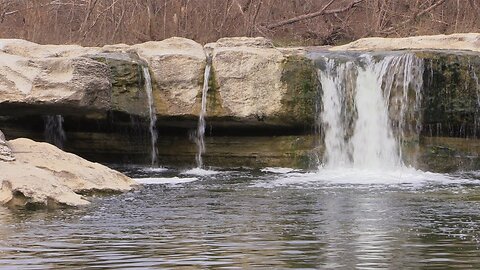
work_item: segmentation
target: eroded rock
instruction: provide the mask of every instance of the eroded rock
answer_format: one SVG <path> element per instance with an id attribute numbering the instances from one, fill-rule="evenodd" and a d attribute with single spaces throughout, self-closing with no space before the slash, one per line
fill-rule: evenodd
<path id="1" fill-rule="evenodd" d="M 73 154 L 64 152 L 56 147 L 46 143 L 40 143 L 24 138 L 8 141 L 17 159 L 11 162 L 0 162 L 0 180 L 1 184 L 0 195 L 0 203 L 8 205 L 32 205 L 49 206 L 59 205 L 77 206 L 85 205 L 90 202 L 80 194 L 91 191 L 125 192 L 131 190 L 136 184 L 129 177 L 97 163 L 92 163 Z"/>

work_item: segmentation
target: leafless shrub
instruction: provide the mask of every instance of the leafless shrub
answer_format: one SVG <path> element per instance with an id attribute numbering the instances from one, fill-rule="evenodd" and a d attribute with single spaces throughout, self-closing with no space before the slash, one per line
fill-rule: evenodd
<path id="1" fill-rule="evenodd" d="M 282 45 L 300 44 L 307 45 L 339 44 L 363 37 L 374 36 L 397 37 L 420 34 L 435 34 L 459 32 L 474 32 L 480 30 L 480 3 L 476 0 L 296 0 L 289 1 L 270 0 L 0 0 L 0 38 L 21 38 L 40 43 L 96 45 L 119 43 L 129 44 L 178 36 L 190 38 L 202 43 L 212 42 L 222 37 L 233 36 L 265 36 Z"/>

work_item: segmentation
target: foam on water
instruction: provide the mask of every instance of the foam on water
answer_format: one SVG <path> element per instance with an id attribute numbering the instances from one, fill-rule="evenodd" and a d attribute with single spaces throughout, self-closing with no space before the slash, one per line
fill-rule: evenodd
<path id="1" fill-rule="evenodd" d="M 285 174 L 298 171 L 298 170 L 290 168 L 276 167 L 267 167 L 265 168 L 260 171 L 265 172 L 280 174 Z"/>
<path id="2" fill-rule="evenodd" d="M 132 179 L 135 181 L 140 184 L 149 185 L 155 185 L 164 184 L 175 185 L 193 182 L 198 180 L 198 178 L 188 178 L 172 177 L 166 178 L 168 177 L 154 177 L 150 178 L 138 178 Z"/>
<path id="3" fill-rule="evenodd" d="M 146 172 L 150 172 L 154 173 L 165 172 L 169 170 L 167 168 L 159 167 L 148 167 L 146 168 L 142 168 L 141 171 Z"/>
<path id="4" fill-rule="evenodd" d="M 411 168 L 402 168 L 394 170 L 350 169 L 321 169 L 317 172 L 313 173 L 289 173 L 278 176 L 271 180 L 264 180 L 258 181 L 252 186 L 264 188 L 287 187 L 308 188 L 326 186 L 353 186 L 357 187 L 374 185 L 387 187 L 396 186 L 407 186 L 411 188 L 421 188 L 427 186 L 437 185 L 480 184 L 480 180 L 437 173 L 425 172 Z"/>
<path id="5" fill-rule="evenodd" d="M 217 171 L 204 169 L 200 168 L 197 167 L 197 168 L 190 169 L 181 173 L 183 175 L 187 175 L 204 176 L 210 176 L 219 174 L 222 172 Z"/>

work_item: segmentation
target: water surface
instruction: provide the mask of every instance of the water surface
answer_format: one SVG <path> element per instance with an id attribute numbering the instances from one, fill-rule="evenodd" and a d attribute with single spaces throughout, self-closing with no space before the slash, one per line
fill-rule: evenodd
<path id="1" fill-rule="evenodd" d="M 309 173 L 281 168 L 267 168 L 263 170 L 242 169 L 206 171 L 192 170 L 188 172 L 171 169 L 146 169 L 138 167 L 122 167 L 129 175 L 143 179 L 146 184 L 136 191 L 121 195 L 92 198 L 93 203 L 86 208 L 31 211 L 0 208 L 0 269 L 41 269 L 103 268 L 124 269 L 138 268 L 235 269 L 249 268 L 344 269 L 412 268 L 431 269 L 480 269 L 480 186 L 477 173 L 450 176 L 431 174 L 407 174 L 400 176 L 385 175 L 386 183 L 382 183 L 380 177 L 370 172 L 370 176 L 358 172 L 331 172 Z"/>

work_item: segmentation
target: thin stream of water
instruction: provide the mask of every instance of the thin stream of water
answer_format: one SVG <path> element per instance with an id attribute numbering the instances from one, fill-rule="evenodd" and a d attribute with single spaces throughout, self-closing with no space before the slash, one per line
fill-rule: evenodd
<path id="1" fill-rule="evenodd" d="M 156 127 L 157 118 L 155 108 L 153 96 L 153 90 L 151 76 L 149 71 L 148 66 L 142 66 L 142 70 L 144 78 L 144 86 L 148 101 L 149 117 L 150 120 L 149 129 L 151 137 L 151 165 L 154 166 L 157 162 L 157 145 L 158 133 Z"/>
<path id="2" fill-rule="evenodd" d="M 197 168 L 203 168 L 203 161 L 202 156 L 206 150 L 204 138 L 205 134 L 206 123 L 205 118 L 207 114 L 207 96 L 209 88 L 209 82 L 211 70 L 211 60 L 212 59 L 208 58 L 204 74 L 204 79 L 202 91 L 201 110 L 199 116 L 197 130 L 195 138 L 195 142 L 197 146 L 196 162 Z"/>
<path id="3" fill-rule="evenodd" d="M 45 140 L 61 149 L 63 149 L 65 141 L 66 141 L 66 135 L 63 126 L 64 119 L 62 115 L 50 115 L 44 117 L 45 125 L 45 130 L 44 132 Z"/>

